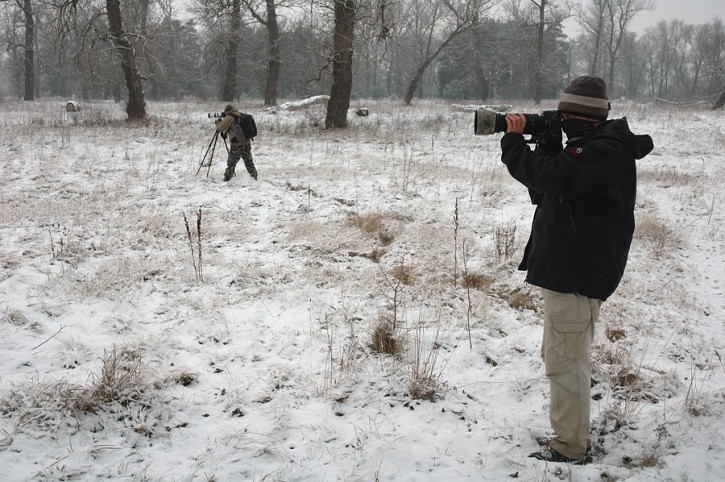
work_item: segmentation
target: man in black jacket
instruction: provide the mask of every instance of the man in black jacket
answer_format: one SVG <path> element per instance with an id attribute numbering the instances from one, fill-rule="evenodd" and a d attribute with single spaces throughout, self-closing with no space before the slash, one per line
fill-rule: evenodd
<path id="1" fill-rule="evenodd" d="M 589 447 L 591 373 L 589 355 L 600 306 L 615 290 L 623 275 L 634 230 L 634 211 L 636 191 L 636 160 L 645 157 L 653 148 L 652 139 L 646 135 L 636 135 L 631 132 L 625 118 L 606 121 L 610 109 L 605 82 L 598 77 L 584 76 L 573 80 L 561 96 L 558 107 L 567 141 L 562 149 L 561 136 L 539 143 L 533 152 L 522 136 L 527 119 L 522 115 L 507 114 L 507 133 L 501 138 L 502 160 L 513 177 L 529 189 L 532 203 L 536 205 L 530 237 L 519 269 L 527 271 L 526 281 L 540 288 L 544 301 L 544 329 L 541 353 L 550 387 L 550 422 L 556 436 L 530 457 L 555 462 L 582 463 Z"/>

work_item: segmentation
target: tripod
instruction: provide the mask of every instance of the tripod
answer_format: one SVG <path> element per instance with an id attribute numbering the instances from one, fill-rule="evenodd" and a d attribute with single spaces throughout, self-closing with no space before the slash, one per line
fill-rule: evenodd
<path id="1" fill-rule="evenodd" d="M 207 171 L 206 175 L 208 176 L 211 168 L 213 157 L 220 132 L 216 130 L 203 157 L 201 161 L 198 169 L 195 175 L 198 175 L 202 167 L 207 167 Z M 229 149 L 225 138 L 223 138 L 225 147 L 228 153 Z M 209 156 L 209 161 L 205 164 L 206 157 Z"/>

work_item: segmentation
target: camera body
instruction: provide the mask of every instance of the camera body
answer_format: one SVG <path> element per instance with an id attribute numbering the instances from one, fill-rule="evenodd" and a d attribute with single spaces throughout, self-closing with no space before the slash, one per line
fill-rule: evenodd
<path id="1" fill-rule="evenodd" d="M 526 119 L 526 124 L 523 133 L 533 136 L 528 142 L 540 142 L 544 139 L 549 138 L 561 138 L 562 134 L 561 127 L 561 115 L 559 111 L 553 110 L 544 111 L 540 114 L 522 114 Z M 505 114 L 497 113 L 488 109 L 481 108 L 475 111 L 474 126 L 474 131 L 476 135 L 488 135 L 499 132 L 506 132 L 507 127 Z"/>

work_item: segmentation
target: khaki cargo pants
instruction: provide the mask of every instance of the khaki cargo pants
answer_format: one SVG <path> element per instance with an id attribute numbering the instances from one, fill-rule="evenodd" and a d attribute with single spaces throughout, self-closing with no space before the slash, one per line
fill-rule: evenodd
<path id="1" fill-rule="evenodd" d="M 587 450 L 590 425 L 591 371 L 590 362 L 590 350 L 594 335 L 595 325 L 598 319 L 601 301 L 576 294 L 562 293 L 541 289 L 544 302 L 544 329 L 541 353 L 550 387 L 550 424 L 557 436 L 549 445 L 558 452 L 570 458 L 582 458 Z"/>

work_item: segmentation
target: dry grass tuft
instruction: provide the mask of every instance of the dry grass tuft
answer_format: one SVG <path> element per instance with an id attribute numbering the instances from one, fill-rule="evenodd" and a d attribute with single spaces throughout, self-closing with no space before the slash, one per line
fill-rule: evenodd
<path id="1" fill-rule="evenodd" d="M 412 343 L 413 351 L 409 389 L 409 393 L 413 399 L 434 401 L 439 398 L 444 396 L 445 384 L 441 380 L 443 369 L 446 364 L 446 360 L 439 360 L 441 323 L 439 319 L 434 326 L 434 338 L 431 344 L 424 343 L 425 331 L 424 327 L 418 327 L 413 337 Z"/>
<path id="2" fill-rule="evenodd" d="M 673 167 L 663 167 L 654 170 L 644 169 L 638 170 L 637 177 L 638 181 L 643 183 L 650 182 L 656 184 L 660 187 L 664 188 L 668 188 L 676 186 L 694 186 L 698 181 L 698 177 L 693 175 L 693 174 L 681 172 Z"/>
<path id="3" fill-rule="evenodd" d="M 412 398 L 418 400 L 424 400 L 435 401 L 439 395 L 439 384 L 438 377 L 430 373 L 420 370 L 420 367 L 414 366 L 411 378 L 409 392 Z"/>
<path id="4" fill-rule="evenodd" d="M 34 321 L 30 321 L 21 311 L 8 308 L 2 317 L 1 322 L 10 324 L 17 327 L 23 327 L 28 329 L 31 331 L 38 333 L 42 332 L 42 325 L 39 323 Z"/>
<path id="5" fill-rule="evenodd" d="M 497 226 L 494 231 L 494 245 L 496 250 L 496 254 L 498 262 L 506 261 L 515 253 L 516 233 L 516 222 Z"/>
<path id="6" fill-rule="evenodd" d="M 492 292 L 501 299 L 507 302 L 510 307 L 518 311 L 525 310 L 538 311 L 538 298 L 533 295 L 529 292 L 525 291 L 518 287 L 506 291 L 503 287 L 499 287 Z"/>
<path id="7" fill-rule="evenodd" d="M 475 289 L 481 291 L 487 291 L 492 285 L 495 281 L 495 277 L 491 275 L 486 275 L 464 271 L 461 281 L 461 287 L 466 288 Z"/>
<path id="8" fill-rule="evenodd" d="M 142 368 L 142 357 L 141 352 L 124 347 L 120 349 L 114 348 L 109 352 L 104 352 L 100 374 L 92 374 L 90 378 L 90 386 L 74 404 L 77 409 L 86 412 L 96 412 L 100 407 L 113 403 L 118 403 L 122 406 L 126 407 L 142 399 L 150 387 L 144 375 Z"/>
<path id="9" fill-rule="evenodd" d="M 383 216 L 380 214 L 368 214 L 355 217 L 352 221 L 351 220 L 352 225 L 356 227 L 365 233 L 370 234 L 377 232 L 381 230 L 383 226 Z"/>
<path id="10" fill-rule="evenodd" d="M 679 239 L 672 229 L 655 215 L 650 213 L 644 213 L 638 219 L 635 231 L 635 237 L 645 241 L 651 245 L 654 255 L 659 258 L 666 254 L 672 249 L 676 249 L 680 243 Z"/>
<path id="11" fill-rule="evenodd" d="M 387 253 L 384 249 L 378 249 L 377 247 L 373 247 L 370 253 L 364 256 L 370 259 L 375 263 L 379 263 L 380 259 Z"/>
<path id="12" fill-rule="evenodd" d="M 0 401 L 0 414 L 16 419 L 18 427 L 28 425 L 42 429 L 54 430 L 71 423 L 79 423 L 83 414 L 113 413 L 117 421 L 139 433 L 149 436 L 161 430 L 158 426 L 161 419 L 168 416 L 162 409 L 164 402 L 144 369 L 145 363 L 142 351 L 123 346 L 104 353 L 100 373 L 92 373 L 86 386 L 72 384 L 65 380 L 55 381 L 40 381 L 32 380 L 24 384 L 14 386 Z"/>
<path id="13" fill-rule="evenodd" d="M 393 322 L 387 319 L 380 319 L 373 328 L 371 339 L 370 348 L 375 352 L 381 354 L 398 355 L 402 350 L 402 344 L 399 338 L 399 335 Z"/>
<path id="14" fill-rule="evenodd" d="M 31 379 L 24 383 L 12 386 L 0 400 L 0 414 L 4 417 L 14 417 L 18 427 L 29 425 L 47 430 L 55 430 L 64 425 L 66 420 L 71 419 L 74 413 L 73 404 L 76 394 L 84 389 L 80 386 L 72 384 L 65 380 L 57 381 L 43 381 Z"/>
<path id="15" fill-rule="evenodd" d="M 408 265 L 401 263 L 392 268 L 391 273 L 392 276 L 403 284 L 403 285 L 410 286 L 414 284 L 416 279 L 416 276 L 413 269 Z"/>
<path id="16" fill-rule="evenodd" d="M 289 227 L 289 239 L 293 241 L 298 240 L 315 238 L 320 232 L 324 232 L 325 226 L 323 223 L 316 221 L 302 221 L 300 222 L 292 223 Z"/>
<path id="17" fill-rule="evenodd" d="M 605 335 L 610 342 L 614 342 L 626 339 L 626 332 L 623 328 L 619 328 L 607 327 L 605 330 Z"/>
<path id="18" fill-rule="evenodd" d="M 192 372 L 186 371 L 182 371 L 179 373 L 175 373 L 172 377 L 173 382 L 179 384 L 183 386 L 189 386 L 195 382 L 196 382 L 198 378 L 198 374 Z"/>
<path id="19" fill-rule="evenodd" d="M 388 246 L 392 244 L 396 237 L 394 233 L 385 227 L 384 219 L 384 215 L 377 213 L 369 214 L 357 216 L 351 220 L 351 224 L 365 234 L 376 234 L 380 242 L 384 246 Z"/>

